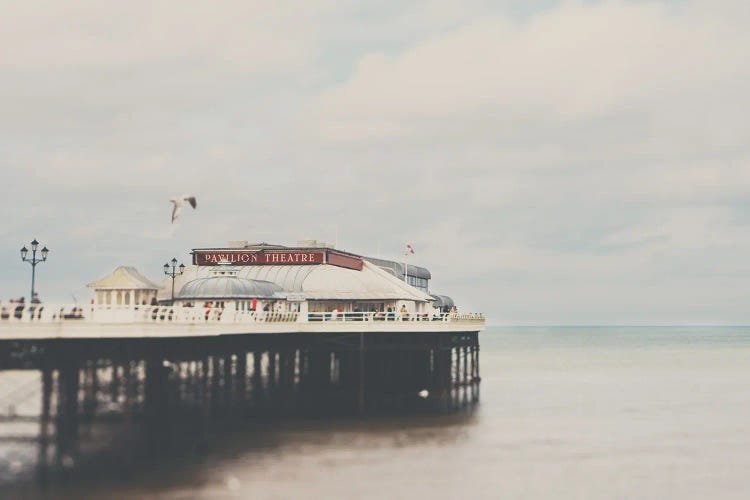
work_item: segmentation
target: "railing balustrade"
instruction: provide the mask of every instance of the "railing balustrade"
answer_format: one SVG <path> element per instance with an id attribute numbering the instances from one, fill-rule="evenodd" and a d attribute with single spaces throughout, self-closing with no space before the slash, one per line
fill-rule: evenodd
<path id="1" fill-rule="evenodd" d="M 328 321 L 407 321 L 411 322 L 434 321 L 482 321 L 486 318 L 480 313 L 470 313 L 466 314 L 450 313 L 410 313 L 404 314 L 400 312 L 310 312 L 307 316 L 307 321 L 311 322 Z"/>
<path id="2" fill-rule="evenodd" d="M 445 322 L 484 321 L 484 315 L 477 313 L 402 313 L 397 311 L 391 312 L 343 312 L 339 311 L 302 313 L 291 311 L 242 311 L 231 308 L 207 307 L 189 307 L 174 305 L 93 305 L 87 306 L 51 304 L 28 304 L 10 303 L 0 306 L 0 323 L 52 323 L 75 322 L 114 323 L 152 323 L 175 324 L 227 323 L 234 324 L 241 323 L 350 322 Z"/>

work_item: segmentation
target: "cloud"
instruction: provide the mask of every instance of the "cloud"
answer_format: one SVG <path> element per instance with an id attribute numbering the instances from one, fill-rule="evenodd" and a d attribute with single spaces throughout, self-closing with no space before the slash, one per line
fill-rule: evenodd
<path id="1" fill-rule="evenodd" d="M 186 262 L 190 248 L 244 239 L 292 243 L 301 238 L 335 239 L 349 251 L 398 257 L 405 241 L 417 247 L 415 262 L 432 269 L 434 291 L 453 295 L 464 310 L 481 309 L 496 322 L 543 323 L 713 321 L 746 322 L 746 256 L 750 249 L 750 159 L 747 86 L 750 76 L 747 2 L 549 2 L 472 0 L 458 9 L 438 0 L 414 3 L 371 1 L 342 5 L 325 0 L 293 5 L 263 2 L 190 3 L 136 2 L 113 6 L 94 2 L 7 3 L 0 21 L 0 164 L 2 214 L 12 214 L 0 227 L 1 295 L 20 295 L 27 285 L 27 269 L 18 263 L 17 248 L 35 236 L 53 250 L 38 278 L 44 297 L 67 299 L 69 291 L 122 264 L 136 265 L 144 274 L 158 279 L 162 263 L 174 256 Z M 168 227 L 169 197 L 186 191 L 199 195 L 199 209 Z"/>
<path id="2" fill-rule="evenodd" d="M 300 22 L 315 12 L 304 4 L 293 7 L 275 3 L 248 1 L 228 1 L 211 3 L 183 2 L 179 6 L 169 1 L 133 1 L 115 5 L 79 0 L 68 2 L 35 2 L 7 5 L 4 11 L 13 13 L 2 17 L 0 28 L 3 66 L 7 68 L 48 68 L 76 69 L 131 67 L 137 65 L 202 63 L 204 70 L 222 66 L 235 72 L 269 71 L 289 72 L 308 60 L 310 25 Z"/>
<path id="3" fill-rule="evenodd" d="M 750 79 L 746 7 L 738 3 L 670 5 L 659 3 L 608 2 L 593 4 L 566 3 L 519 22 L 500 14 L 467 24 L 446 35 L 424 40 L 394 55 L 375 52 L 363 56 L 350 78 L 321 96 L 313 112 L 321 141 L 371 151 L 373 143 L 396 152 L 419 146 L 432 151 L 425 155 L 430 170 L 447 174 L 433 201 L 443 201 L 442 211 L 451 213 L 449 228 L 430 227 L 423 239 L 439 238 L 443 256 L 460 254 L 466 280 L 457 279 L 446 265 L 439 270 L 452 278 L 450 286 L 471 295 L 469 282 L 494 281 L 498 286 L 480 305 L 487 310 L 495 309 L 509 321 L 527 321 L 528 317 L 555 317 L 565 323 L 598 316 L 631 323 L 650 316 L 656 322 L 675 315 L 680 299 L 663 299 L 672 292 L 682 299 L 706 320 L 738 318 L 726 306 L 727 297 L 742 290 L 741 280 L 732 281 L 747 268 L 730 248 L 747 248 L 742 201 L 750 192 L 750 129 L 744 119 L 749 102 L 742 88 Z M 501 295 L 507 299 L 505 312 L 492 302 Z M 438 235 L 450 235 L 451 245 Z"/>
<path id="4" fill-rule="evenodd" d="M 684 127 L 690 133 L 690 123 L 674 123 L 676 118 L 711 116 L 718 104 L 721 112 L 736 120 L 740 115 L 726 105 L 731 97 L 742 98 L 738 79 L 746 79 L 750 70 L 745 48 L 750 41 L 742 19 L 719 7 L 694 4 L 680 10 L 661 3 L 608 2 L 589 5 L 569 2 L 519 23 L 500 15 L 468 23 L 447 35 L 425 40 L 394 55 L 374 51 L 363 56 L 349 80 L 322 95 L 316 109 L 322 137 L 337 141 L 396 140 L 408 136 L 463 140 L 466 134 L 494 135 L 499 143 L 514 144 L 535 131 L 552 135 L 557 129 L 586 125 L 593 126 L 615 116 L 633 119 L 649 133 L 660 133 L 660 129 Z M 734 144 L 745 137 L 732 136 L 732 130 L 711 132 L 707 139 L 723 136 Z"/>

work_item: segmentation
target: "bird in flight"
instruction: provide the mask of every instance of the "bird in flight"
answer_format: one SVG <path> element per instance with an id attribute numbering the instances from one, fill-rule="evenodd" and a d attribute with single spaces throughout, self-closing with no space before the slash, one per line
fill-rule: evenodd
<path id="1" fill-rule="evenodd" d="M 195 210 L 197 204 L 195 196 L 183 196 L 181 197 L 174 198 L 170 200 L 173 205 L 171 220 L 172 224 L 179 215 L 187 201 Z"/>

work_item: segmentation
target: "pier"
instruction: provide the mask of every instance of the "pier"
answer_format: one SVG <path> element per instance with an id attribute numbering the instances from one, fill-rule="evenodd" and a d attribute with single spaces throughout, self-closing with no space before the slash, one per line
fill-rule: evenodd
<path id="1" fill-rule="evenodd" d="M 32 370 L 38 372 L 41 385 L 39 425 L 40 471 L 77 461 L 81 431 L 101 419 L 137 425 L 156 449 L 169 437 L 169 428 L 184 425 L 196 430 L 225 422 L 249 421 L 255 418 L 315 418 L 419 412 L 454 412 L 470 408 L 479 401 L 479 333 L 485 322 L 481 315 L 451 315 L 378 318 L 370 312 L 341 315 L 254 313 L 208 314 L 191 308 L 138 306 L 115 308 L 88 308 L 71 313 L 69 308 L 46 305 L 28 308 L 0 322 L 0 370 Z"/>

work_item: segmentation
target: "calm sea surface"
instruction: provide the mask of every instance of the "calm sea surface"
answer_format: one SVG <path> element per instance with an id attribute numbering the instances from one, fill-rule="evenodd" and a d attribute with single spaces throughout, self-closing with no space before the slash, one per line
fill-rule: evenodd
<path id="1" fill-rule="evenodd" d="M 193 458 L 123 479 L 106 479 L 48 488 L 49 497 L 270 498 L 592 498 L 750 498 L 750 328 L 507 328 L 490 328 L 481 334 L 481 404 L 471 415 L 285 423 L 261 431 L 240 433 L 215 444 L 204 459 Z M 45 492 L 24 487 L 24 495 L 45 496 Z"/>

